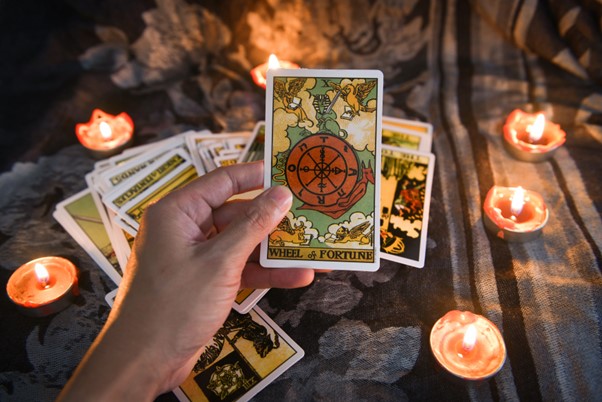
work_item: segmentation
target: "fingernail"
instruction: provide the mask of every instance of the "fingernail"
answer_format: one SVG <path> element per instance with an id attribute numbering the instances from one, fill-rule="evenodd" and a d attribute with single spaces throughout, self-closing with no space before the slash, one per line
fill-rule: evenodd
<path id="1" fill-rule="evenodd" d="M 290 209 L 292 202 L 292 194 L 289 189 L 283 186 L 276 186 L 269 189 L 267 195 L 278 207 L 282 211 L 287 211 Z"/>

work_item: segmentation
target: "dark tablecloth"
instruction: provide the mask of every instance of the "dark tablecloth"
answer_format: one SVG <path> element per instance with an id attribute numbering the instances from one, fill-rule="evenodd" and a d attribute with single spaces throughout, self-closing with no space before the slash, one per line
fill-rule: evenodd
<path id="1" fill-rule="evenodd" d="M 20 1 L 0 1 L 0 152 L 3 173 L 0 177 L 0 278 L 3 289 L 12 271 L 24 262 L 43 255 L 63 255 L 76 263 L 81 272 L 81 294 L 76 304 L 51 317 L 33 319 L 18 314 L 3 291 L 0 297 L 0 400 L 43 401 L 55 398 L 101 327 L 109 311 L 103 296 L 115 286 L 50 215 L 58 202 L 85 187 L 84 174 L 93 169 L 93 160 L 75 142 L 74 123 L 86 121 L 96 106 L 110 113 L 128 112 L 136 123 L 136 143 L 145 143 L 192 128 L 217 132 L 249 129 L 264 116 L 264 92 L 252 84 L 248 71 L 272 53 L 310 68 L 381 68 L 385 77 L 384 114 L 431 122 L 434 126 L 433 150 L 437 158 L 430 212 L 426 265 L 422 270 L 384 261 L 376 273 L 335 272 L 319 275 L 311 287 L 295 290 L 271 290 L 259 304 L 307 352 L 304 358 L 257 396 L 256 400 L 602 400 L 602 229 L 601 208 L 602 78 L 601 4 L 593 1 L 345 1 L 229 1 L 187 2 L 183 0 L 81 1 Z M 503 333 L 509 355 L 503 369 L 492 379 L 477 383 L 456 380 L 438 366 L 429 348 L 429 333 L 436 320 L 451 309 L 470 310 L 490 318 Z M 481 204 L 492 185 L 521 186 L 541 193 L 551 212 L 542 237 L 526 244 L 509 244 L 489 234 L 482 224 Z M 502 148 L 501 128 L 506 117 L 514 108 L 542 111 L 567 131 L 567 141 L 552 160 L 534 165 L 512 159 Z"/>

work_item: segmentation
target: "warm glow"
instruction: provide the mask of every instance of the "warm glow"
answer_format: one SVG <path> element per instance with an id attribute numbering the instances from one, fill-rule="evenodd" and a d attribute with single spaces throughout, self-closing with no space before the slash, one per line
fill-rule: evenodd
<path id="1" fill-rule="evenodd" d="M 276 55 L 272 54 L 269 56 L 268 63 L 268 69 L 276 69 L 281 68 L 281 65 Z"/>
<path id="2" fill-rule="evenodd" d="M 102 120 L 99 124 L 99 128 L 101 135 L 103 139 L 107 140 L 112 138 L 112 131 L 111 127 L 107 122 L 103 121 Z"/>
<path id="3" fill-rule="evenodd" d="M 39 263 L 36 263 L 34 267 L 35 273 L 39 284 L 43 287 L 44 287 L 48 286 L 49 278 L 50 280 L 48 271 L 45 267 L 45 266 Z"/>
<path id="4" fill-rule="evenodd" d="M 464 350 L 469 352 L 472 351 L 476 343 L 477 330 L 475 326 L 472 324 L 470 324 L 467 329 L 465 333 L 463 338 L 462 347 Z"/>
<path id="5" fill-rule="evenodd" d="M 533 124 L 527 127 L 527 130 L 529 134 L 529 142 L 537 142 L 542 136 L 544 131 L 545 125 L 545 118 L 543 114 L 539 113 L 536 118 Z"/>
<path id="6" fill-rule="evenodd" d="M 523 188 L 519 186 L 515 190 L 512 196 L 511 205 L 511 212 L 514 216 L 518 216 L 522 212 L 524 205 L 524 196 L 525 192 Z"/>

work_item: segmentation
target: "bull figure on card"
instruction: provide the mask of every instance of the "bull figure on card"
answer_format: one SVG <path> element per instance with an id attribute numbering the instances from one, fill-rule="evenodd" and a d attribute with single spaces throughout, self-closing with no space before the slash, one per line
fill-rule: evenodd
<path id="1" fill-rule="evenodd" d="M 209 366 L 218 359 L 227 340 L 234 348 L 235 343 L 241 338 L 252 342 L 255 350 L 262 358 L 266 357 L 271 350 L 280 348 L 279 337 L 275 332 L 273 341 L 266 328 L 253 320 L 250 314 L 242 314 L 232 311 L 226 321 L 213 338 L 212 344 L 207 345 L 205 349 L 199 358 L 193 369 L 194 373 L 199 373 Z M 236 333 L 233 337 L 229 338 L 230 333 Z"/>
<path id="2" fill-rule="evenodd" d="M 284 246 L 285 243 L 302 244 L 306 242 L 305 235 L 305 226 L 302 221 L 293 228 L 288 217 L 284 217 L 277 227 L 269 236 L 269 244 L 276 246 Z"/>

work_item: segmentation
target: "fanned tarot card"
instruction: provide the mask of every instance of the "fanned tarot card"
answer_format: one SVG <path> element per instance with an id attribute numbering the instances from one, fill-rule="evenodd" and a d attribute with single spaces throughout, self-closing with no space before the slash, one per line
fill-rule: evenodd
<path id="1" fill-rule="evenodd" d="M 292 209 L 261 245 L 261 264 L 266 267 L 305 267 L 347 270 L 374 271 L 379 268 L 380 238 L 378 234 L 380 203 L 380 158 L 383 76 L 379 70 L 289 70 L 277 69 L 268 71 L 266 103 L 265 150 L 265 186 L 286 185 L 294 195 Z"/>
<path id="2" fill-rule="evenodd" d="M 304 351 L 260 309 L 256 307 L 244 315 L 232 311 L 222 327 L 205 347 L 188 378 L 174 392 L 180 401 L 192 402 L 209 401 L 246 401 L 250 399 L 303 357 Z"/>
<path id="3" fill-rule="evenodd" d="M 83 190 L 58 204 L 53 214 L 54 217 L 63 227 L 81 246 L 99 266 L 116 284 L 120 283 L 122 276 L 122 272 L 106 229 L 102 222 L 100 214 L 89 190 Z"/>
<path id="4" fill-rule="evenodd" d="M 424 267 L 425 260 L 430 200 L 434 170 L 435 158 L 433 154 L 420 152 L 384 145 L 382 149 L 381 190 L 381 200 L 382 204 L 380 233 L 381 239 L 381 258 L 420 268 Z"/>

